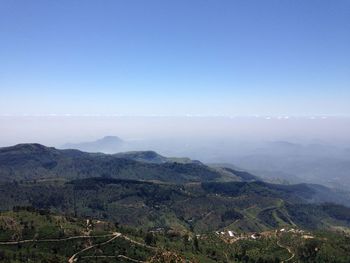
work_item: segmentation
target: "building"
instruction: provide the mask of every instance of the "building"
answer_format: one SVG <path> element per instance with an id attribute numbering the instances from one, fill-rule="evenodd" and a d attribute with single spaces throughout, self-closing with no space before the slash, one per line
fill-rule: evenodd
<path id="1" fill-rule="evenodd" d="M 228 233 L 230 237 L 234 237 L 235 235 L 233 231 L 228 231 Z"/>

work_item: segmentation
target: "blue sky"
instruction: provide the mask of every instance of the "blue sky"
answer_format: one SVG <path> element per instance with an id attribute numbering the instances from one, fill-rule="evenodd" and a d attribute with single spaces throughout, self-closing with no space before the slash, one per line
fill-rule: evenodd
<path id="1" fill-rule="evenodd" d="M 1 0 L 0 8 L 0 114 L 69 114 L 182 115 L 189 114 L 224 115 L 350 115 L 350 1 L 298 0 L 233 1 L 207 0 L 146 1 L 136 0 L 91 1 Z"/>

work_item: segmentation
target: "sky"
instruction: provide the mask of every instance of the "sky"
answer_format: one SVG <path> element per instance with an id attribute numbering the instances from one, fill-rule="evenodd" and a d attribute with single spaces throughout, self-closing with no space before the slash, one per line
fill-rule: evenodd
<path id="1" fill-rule="evenodd" d="M 186 0 L 166 1 L 116 0 L 93 1 L 1 0 L 0 5 L 0 115 L 48 115 L 52 114 L 95 115 L 166 115 L 170 116 L 195 115 L 217 115 L 232 116 L 269 115 L 308 116 L 315 115 L 338 116 L 350 116 L 350 0 L 284 0 L 235 0 Z"/>

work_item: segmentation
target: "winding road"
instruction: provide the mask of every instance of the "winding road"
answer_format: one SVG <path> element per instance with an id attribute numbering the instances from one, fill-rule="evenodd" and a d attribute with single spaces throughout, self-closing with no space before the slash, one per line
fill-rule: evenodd
<path id="1" fill-rule="evenodd" d="M 84 256 L 80 258 L 120 258 L 128 260 L 133 262 L 140 263 L 146 263 L 146 261 L 142 261 L 131 258 L 124 255 L 118 255 L 114 256 Z"/>
<path id="2" fill-rule="evenodd" d="M 291 255 L 288 259 L 281 261 L 282 263 L 287 262 L 291 260 L 295 257 L 295 255 L 289 247 L 281 245 L 279 242 L 279 240 L 277 240 L 277 245 L 282 248 L 286 249 Z"/>
<path id="3" fill-rule="evenodd" d="M 77 252 L 70 257 L 68 261 L 70 263 L 76 262 L 77 260 L 76 256 L 77 257 L 80 254 L 95 247 L 104 245 L 112 241 L 118 237 L 121 236 L 121 233 L 117 232 L 115 232 L 111 235 L 114 236 L 110 239 L 102 243 L 100 243 L 93 245 L 87 247 Z"/>
<path id="4" fill-rule="evenodd" d="M 59 242 L 71 240 L 75 239 L 94 238 L 109 237 L 114 235 L 112 234 L 109 234 L 105 235 L 96 235 L 94 236 L 88 235 L 74 236 L 66 238 L 60 239 L 38 239 L 40 240 L 32 239 L 16 241 L 12 241 L 0 242 L 0 245 L 13 245 L 25 243 L 36 242 Z"/>
<path id="5" fill-rule="evenodd" d="M 59 242 L 77 239 L 99 238 L 106 237 L 112 237 L 104 242 L 92 245 L 85 248 L 79 251 L 74 254 L 68 259 L 68 263 L 72 263 L 77 262 L 78 258 L 77 259 L 78 255 L 91 249 L 98 246 L 102 246 L 111 242 L 116 238 L 121 237 L 130 242 L 142 247 L 147 248 L 152 250 L 156 250 L 158 248 L 141 243 L 121 234 L 122 233 L 116 232 L 112 232 L 114 233 L 103 235 L 85 235 L 75 236 L 59 239 L 32 239 L 16 241 L 12 241 L 0 242 L 0 245 L 14 245 L 26 243 L 37 242 L 42 242 L 40 243 L 49 242 Z M 124 255 L 109 256 L 105 255 L 98 256 L 85 256 L 81 258 L 121 258 L 126 259 L 130 261 L 139 263 L 143 263 L 144 261 L 137 260 L 132 258 L 130 258 Z"/>

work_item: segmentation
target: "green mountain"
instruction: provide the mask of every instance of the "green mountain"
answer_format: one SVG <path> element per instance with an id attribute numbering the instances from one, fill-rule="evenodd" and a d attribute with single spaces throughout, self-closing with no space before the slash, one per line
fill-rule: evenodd
<path id="1" fill-rule="evenodd" d="M 22 144 L 11 147 L 0 148 L 0 181 L 25 180 L 62 179 L 73 179 L 95 177 L 106 177 L 165 182 L 170 183 L 175 183 L 207 181 L 219 180 L 223 176 L 215 170 L 203 165 L 198 162 L 170 162 L 154 163 L 154 161 L 143 161 L 141 162 L 130 157 L 130 153 L 124 155 L 113 155 L 94 153 L 87 153 L 76 150 L 60 150 L 43 146 L 38 144 Z"/>
<path id="2" fill-rule="evenodd" d="M 262 179 L 248 172 L 228 164 L 209 164 L 209 166 L 224 175 L 225 175 L 235 181 L 246 181 L 250 182 L 255 181 L 262 181 Z"/>
<path id="3" fill-rule="evenodd" d="M 15 206 L 32 206 L 38 209 L 50 209 L 58 212 L 111 220 L 134 226 L 153 227 L 173 227 L 203 231 L 232 227 L 237 230 L 260 230 L 287 225 L 293 225 L 297 222 L 307 228 L 329 227 L 335 224 L 346 227 L 349 223 L 347 218 L 340 220 L 327 212 L 321 204 L 330 202 L 347 205 L 350 201 L 349 195 L 322 186 L 305 184 L 293 185 L 266 184 L 250 173 L 227 167 L 210 167 L 198 162 L 174 162 L 153 152 L 137 152 L 114 155 L 85 153 L 77 150 L 59 150 L 36 144 L 23 144 L 0 149 L 0 196 L 2 210 L 10 210 Z M 315 213 L 305 213 L 306 207 L 311 207 Z"/>
<path id="4" fill-rule="evenodd" d="M 198 161 L 192 160 L 189 158 L 166 157 L 165 157 L 153 151 L 132 151 L 130 152 L 125 152 L 114 154 L 114 156 L 120 158 L 129 159 L 141 162 L 150 163 L 160 164 L 165 163 L 181 163 L 186 164 L 191 163 L 202 164 Z"/>

